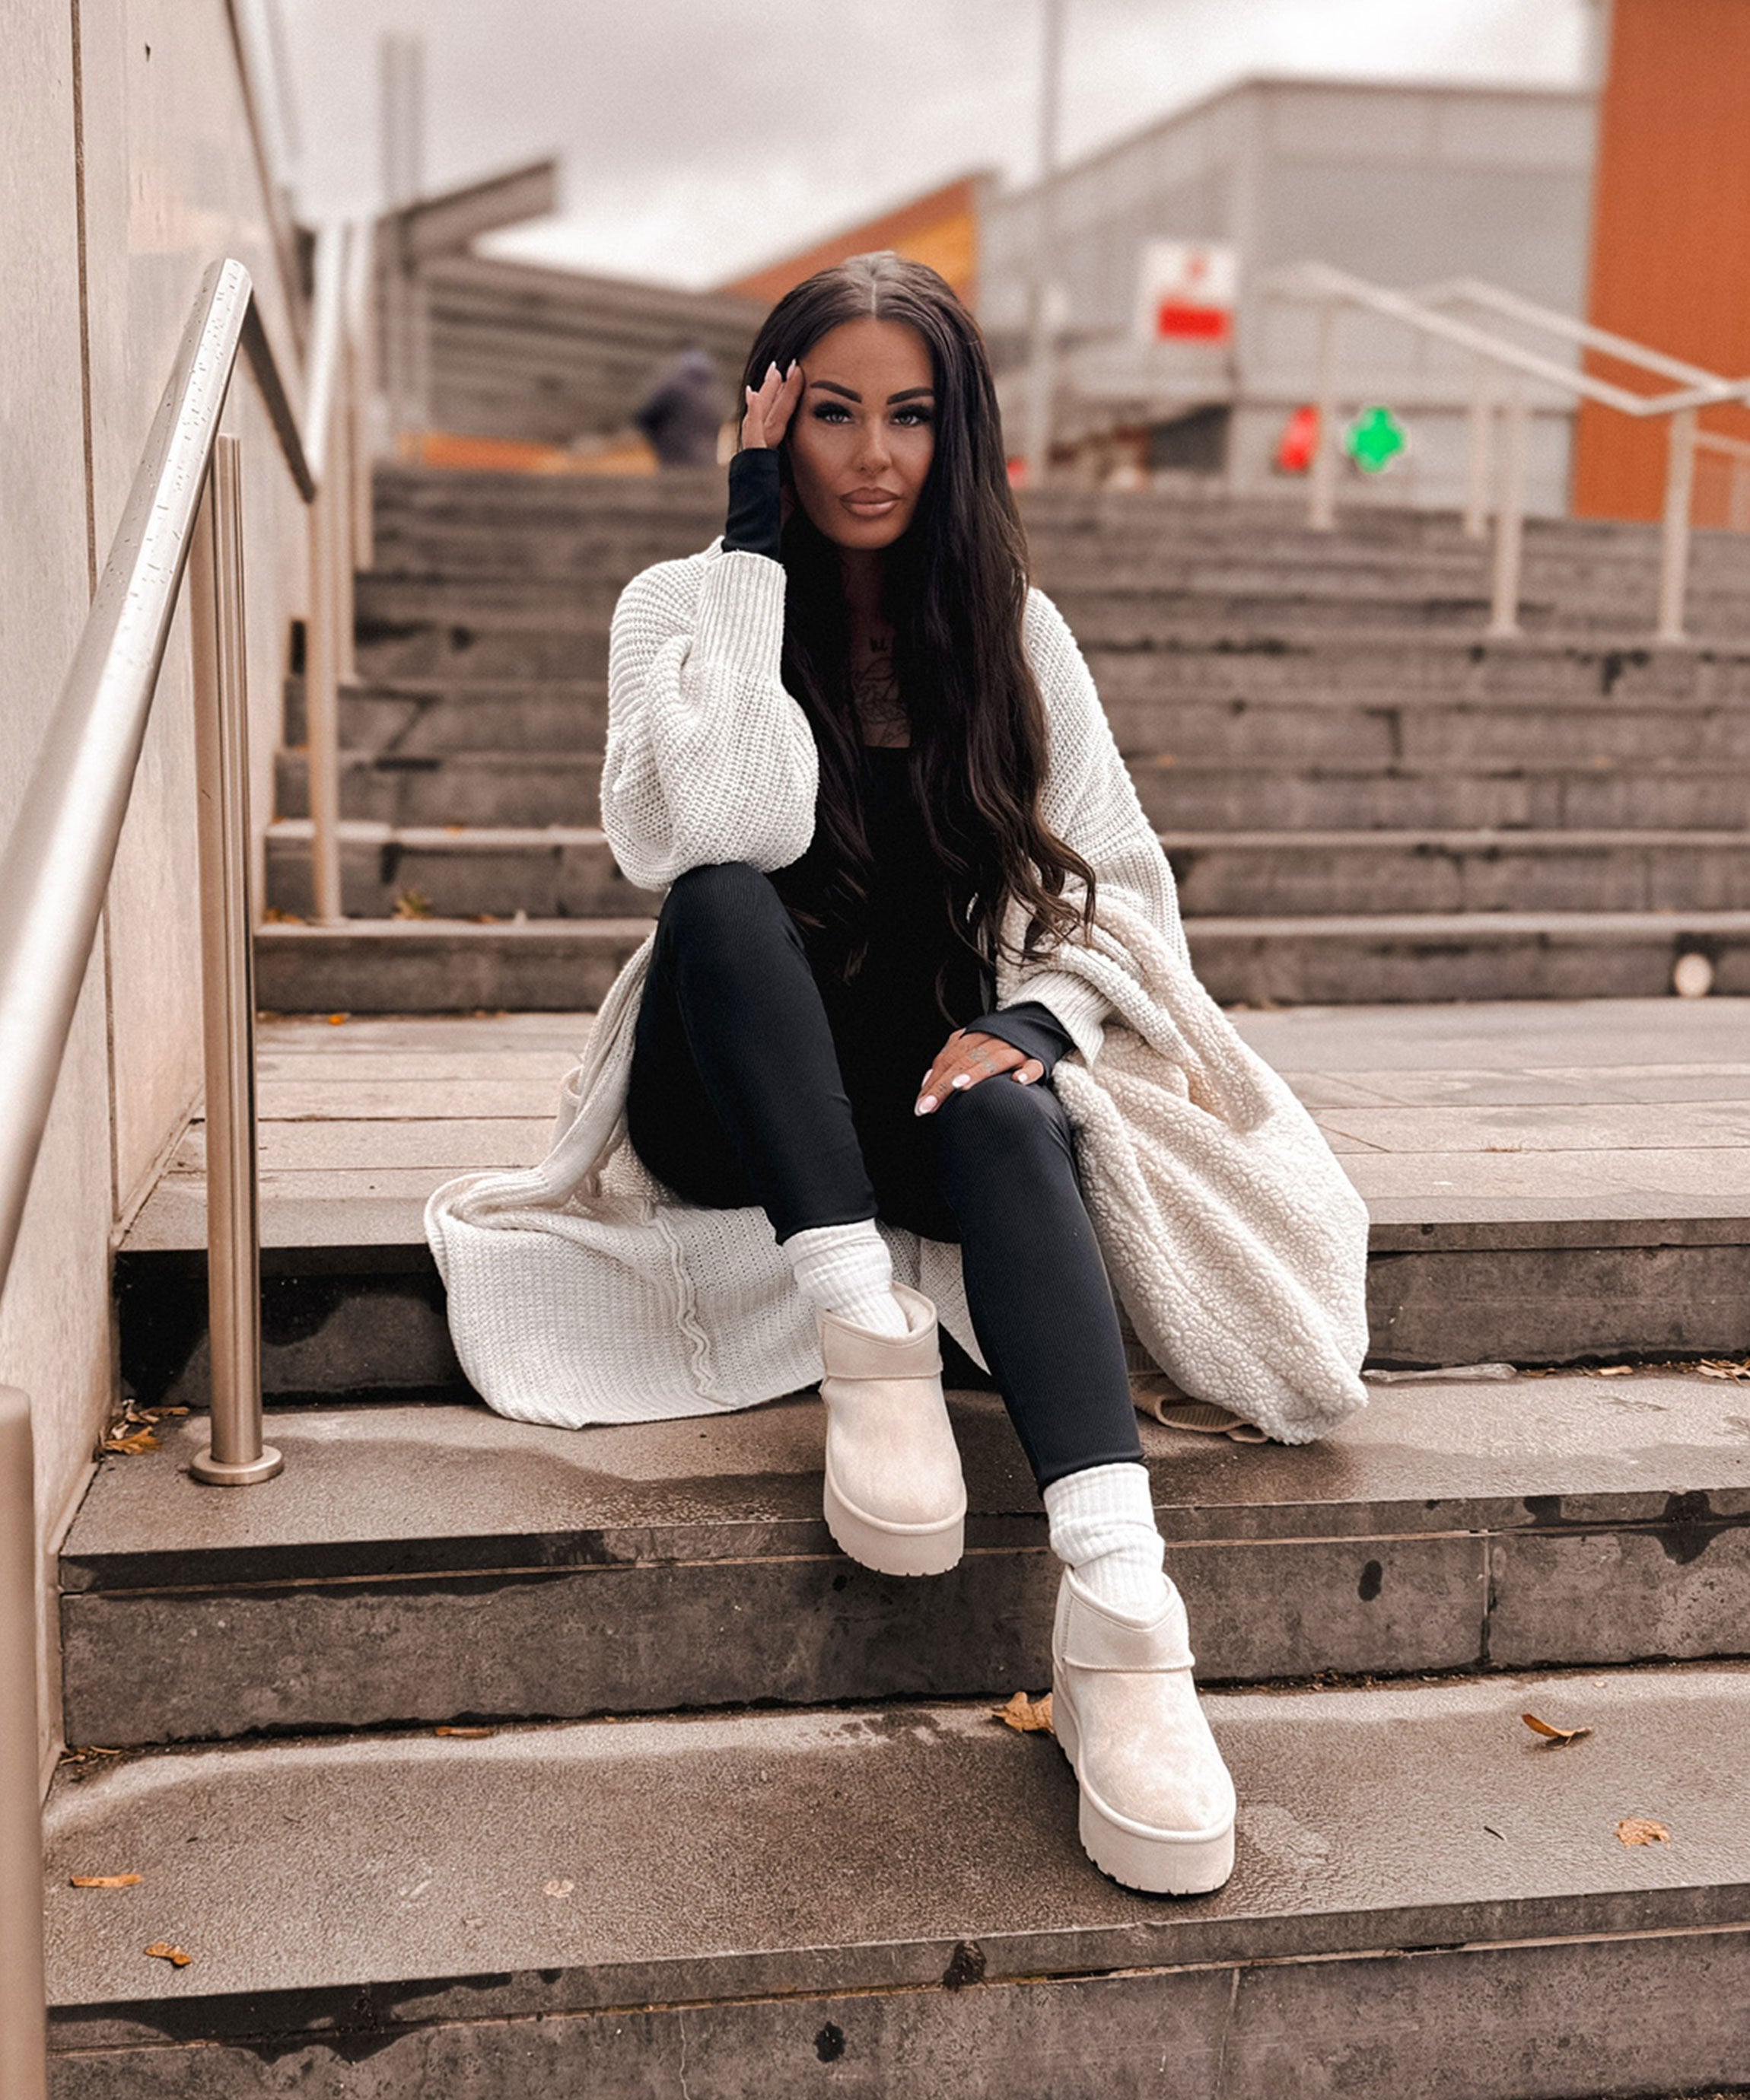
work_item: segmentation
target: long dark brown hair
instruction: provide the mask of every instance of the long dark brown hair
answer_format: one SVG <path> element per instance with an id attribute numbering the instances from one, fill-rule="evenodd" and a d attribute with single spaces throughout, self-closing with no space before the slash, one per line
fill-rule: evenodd
<path id="1" fill-rule="evenodd" d="M 893 627 L 895 672 L 910 724 L 910 766 L 924 826 L 944 875 L 943 903 L 955 941 L 994 962 L 1010 899 L 1020 898 L 1029 912 L 1018 962 L 1031 959 L 1046 933 L 1060 940 L 1093 920 L 1095 883 L 1092 868 L 1042 822 L 1038 805 L 1049 754 L 1047 712 L 1021 643 L 1029 574 L 1026 541 L 1009 482 L 994 385 L 978 324 L 946 280 L 932 267 L 884 249 L 853 257 L 813 275 L 785 293 L 764 321 L 747 359 L 744 383 L 756 389 L 770 364 L 784 371 L 834 327 L 866 316 L 910 324 L 928 346 L 936 398 L 932 459 L 910 526 L 884 552 L 882 614 Z M 787 576 L 782 678 L 811 718 L 821 758 L 816 831 L 807 856 L 831 871 L 829 910 L 853 928 L 867 896 L 871 864 L 855 789 L 862 738 L 851 689 L 849 615 L 835 544 L 819 531 L 797 501 L 782 533 Z M 781 478 L 793 490 L 787 430 L 779 448 Z M 858 968 L 864 944 L 854 939 L 847 946 L 846 971 Z M 1064 894 L 1072 876 L 1084 886 L 1079 906 Z"/>

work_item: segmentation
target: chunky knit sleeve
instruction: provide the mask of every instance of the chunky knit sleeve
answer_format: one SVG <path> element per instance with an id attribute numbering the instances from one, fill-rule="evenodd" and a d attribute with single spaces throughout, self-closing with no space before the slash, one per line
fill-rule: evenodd
<path id="1" fill-rule="evenodd" d="M 788 865 L 804 852 L 813 831 L 818 758 L 804 711 L 780 682 L 786 572 L 778 561 L 714 542 L 702 555 L 650 566 L 628 583 L 616 603 L 610 633 L 607 732 L 602 788 L 602 823 L 617 863 L 630 883 L 660 889 L 695 866 L 743 860 L 766 873 Z"/>
<path id="2" fill-rule="evenodd" d="M 1153 828 L 1142 810 L 1129 770 L 1119 752 L 1087 663 L 1062 614 L 1043 590 L 1029 589 L 1023 639 L 1047 708 L 1051 751 L 1040 813 L 1049 828 L 1088 862 L 1096 877 L 1096 918 L 1100 897 L 1117 895 L 1160 929 L 1189 964 L 1172 871 Z M 1050 967 L 1047 955 L 1021 973 L 1007 1004 L 1035 999 L 1056 1014 L 1088 1062 L 1098 1054 L 1109 1005 L 1081 977 Z"/>

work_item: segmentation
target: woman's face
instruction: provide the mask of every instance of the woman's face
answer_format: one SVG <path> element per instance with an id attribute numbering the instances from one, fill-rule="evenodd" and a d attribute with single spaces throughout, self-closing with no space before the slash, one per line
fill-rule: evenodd
<path id="1" fill-rule="evenodd" d="M 936 400 L 929 352 L 922 335 L 908 324 L 864 317 L 839 325 L 822 336 L 800 360 L 805 386 L 787 435 L 796 497 L 823 536 L 847 548 L 879 549 L 897 540 L 910 523 L 933 457 Z"/>

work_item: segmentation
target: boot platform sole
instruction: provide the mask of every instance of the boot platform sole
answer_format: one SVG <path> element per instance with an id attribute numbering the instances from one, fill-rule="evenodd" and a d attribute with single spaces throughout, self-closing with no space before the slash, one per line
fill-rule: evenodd
<path id="1" fill-rule="evenodd" d="M 876 1572 L 898 1577 L 922 1577 L 947 1573 L 963 1557 L 964 1504 L 953 1517 L 934 1525 L 891 1526 L 882 1524 L 855 1508 L 838 1493 L 829 1473 L 823 1482 L 823 1511 L 827 1527 L 836 1544 L 851 1558 Z"/>
<path id="2" fill-rule="evenodd" d="M 1121 1885 L 1147 1893 L 1179 1895 L 1208 1893 L 1221 1886 L 1232 1875 L 1236 1843 L 1232 1820 L 1211 1831 L 1154 1832 L 1119 1816 L 1100 1803 L 1082 1778 L 1077 1763 L 1079 1747 L 1078 1726 L 1073 1705 L 1054 1683 L 1052 1730 L 1076 1776 L 1079 1795 L 1079 1836 L 1084 1851 L 1098 1869 Z"/>

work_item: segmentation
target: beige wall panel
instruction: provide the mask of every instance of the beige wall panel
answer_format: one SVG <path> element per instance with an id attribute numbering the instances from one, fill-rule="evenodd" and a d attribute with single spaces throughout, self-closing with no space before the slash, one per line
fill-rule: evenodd
<path id="1" fill-rule="evenodd" d="M 211 260 L 228 254 L 249 267 L 277 343 L 291 342 L 262 183 L 223 0 L 82 0 L 95 503 L 99 548 L 106 552 L 189 311 Z M 188 627 L 184 607 L 168 652 L 111 891 L 108 929 L 115 1098 L 115 1193 L 124 1215 L 138 1200 L 200 1088 L 197 880 Z M 245 527 L 252 552 L 249 611 L 257 790 L 265 816 L 289 617 L 280 562 L 261 558 L 293 523 L 285 504 L 297 501 L 245 366 L 238 368 L 223 427 L 245 439 Z"/>
<path id="2" fill-rule="evenodd" d="M 0 360 L 0 454 L 6 461 L 6 497 L 0 507 L 0 633 L 6 636 L 5 675 L 0 682 L 0 733 L 11 762 L 0 768 L 0 830 L 8 830 L 82 624 L 89 594 L 73 124 L 72 51 L 67 8 L 33 7 L 11 18 L 0 77 L 0 252 L 7 257 L 6 354 Z M 50 1546 L 82 1480 L 103 1417 L 110 1384 L 108 1264 L 109 1125 L 101 962 L 93 968 L 79 1008 L 0 1319 L 0 1377 L 29 1393 L 36 1437 L 39 1537 Z"/>

